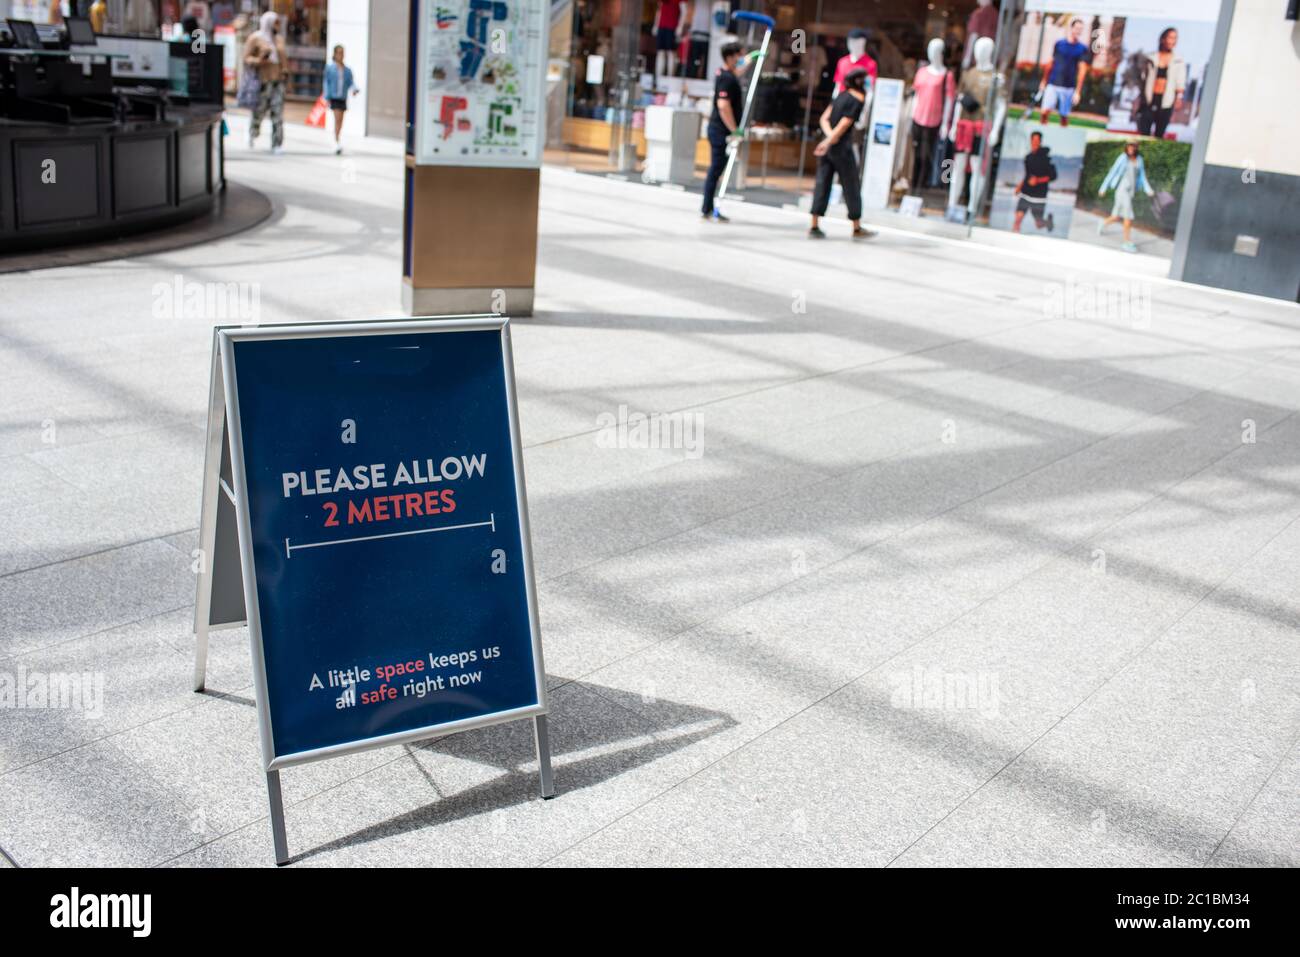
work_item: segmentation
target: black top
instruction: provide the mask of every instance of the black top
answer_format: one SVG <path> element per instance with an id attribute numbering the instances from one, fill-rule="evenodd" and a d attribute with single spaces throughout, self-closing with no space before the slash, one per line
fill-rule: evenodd
<path id="1" fill-rule="evenodd" d="M 734 122 L 738 125 L 742 119 L 743 107 L 743 94 L 739 80 L 734 72 L 724 68 L 719 70 L 716 78 L 712 112 L 709 122 L 710 132 L 715 131 L 725 134 L 731 132 L 721 118 L 718 105 L 721 99 L 730 103 Z"/>
<path id="2" fill-rule="evenodd" d="M 1047 198 L 1049 183 L 1057 178 L 1057 170 L 1050 158 L 1050 151 L 1048 147 L 1040 146 L 1039 148 L 1028 153 L 1024 160 L 1025 177 L 1020 188 L 1020 192 L 1022 196 L 1033 198 Z M 1028 182 L 1029 177 L 1040 178 L 1046 177 L 1046 181 L 1032 184 Z"/>
<path id="3" fill-rule="evenodd" d="M 832 103 L 830 119 L 830 125 L 833 130 L 839 123 L 841 119 L 848 118 L 855 124 L 860 117 L 864 107 L 864 100 L 860 100 L 846 90 L 838 95 Z M 851 149 L 850 137 L 846 132 L 831 148 L 832 150 Z"/>

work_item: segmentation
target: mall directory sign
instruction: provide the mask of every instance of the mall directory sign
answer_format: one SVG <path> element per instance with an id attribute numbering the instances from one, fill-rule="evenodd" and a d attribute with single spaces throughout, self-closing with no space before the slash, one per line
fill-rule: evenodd
<path id="1" fill-rule="evenodd" d="M 266 770 L 311 760 L 546 713 L 546 702 L 507 319 L 490 318 L 221 329 L 218 334 L 243 579 Z"/>
<path id="2" fill-rule="evenodd" d="M 427 0 L 412 6 L 417 50 L 411 67 L 415 162 L 420 165 L 538 168 L 542 160 L 550 5 L 544 0 Z"/>

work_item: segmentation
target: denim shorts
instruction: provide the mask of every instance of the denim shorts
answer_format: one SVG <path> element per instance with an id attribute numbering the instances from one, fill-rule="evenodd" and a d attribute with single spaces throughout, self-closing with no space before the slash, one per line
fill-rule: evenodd
<path id="1" fill-rule="evenodd" d="M 1049 84 L 1045 89 L 1041 109 L 1043 113 L 1055 110 L 1063 117 L 1068 117 L 1072 110 L 1074 89 L 1070 87 L 1057 86 Z"/>

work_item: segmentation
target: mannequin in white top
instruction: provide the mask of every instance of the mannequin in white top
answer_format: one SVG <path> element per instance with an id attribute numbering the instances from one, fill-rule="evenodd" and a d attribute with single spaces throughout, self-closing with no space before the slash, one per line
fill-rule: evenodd
<path id="1" fill-rule="evenodd" d="M 706 69 L 709 49 L 711 12 L 709 0 L 686 0 L 682 20 L 689 37 L 689 45 L 687 49 L 687 61 L 683 75 L 694 78 L 704 78 L 708 76 Z"/>
<path id="2" fill-rule="evenodd" d="M 934 148 L 940 136 L 948 129 L 953 110 L 953 80 L 944 63 L 945 44 L 941 38 L 932 38 L 927 45 L 928 62 L 919 69 L 912 82 L 914 92 L 922 85 L 942 96 L 942 112 L 935 125 L 928 125 L 918 114 L 918 96 L 913 97 L 912 132 L 913 160 L 909 191 L 917 193 L 925 179 L 931 162 Z M 938 91 L 932 90 L 937 83 Z"/>
<path id="3" fill-rule="evenodd" d="M 1000 77 L 995 77 L 993 60 L 995 43 L 991 37 L 979 37 L 974 46 L 975 64 L 963 74 L 947 135 L 956 148 L 951 177 L 948 204 L 950 211 L 959 204 L 966 180 L 967 164 L 973 157 L 970 192 L 967 207 L 967 220 L 977 214 L 985 179 L 979 156 L 982 137 L 987 137 L 989 151 L 998 144 L 1006 113 L 1005 84 Z M 979 104 L 976 110 L 967 110 L 964 102 L 968 97 Z M 988 102 L 995 92 L 994 102 Z"/>

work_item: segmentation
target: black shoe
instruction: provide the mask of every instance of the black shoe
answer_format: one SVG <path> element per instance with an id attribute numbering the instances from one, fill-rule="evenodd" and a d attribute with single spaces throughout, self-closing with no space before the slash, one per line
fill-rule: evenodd
<path id="1" fill-rule="evenodd" d="M 1049 233 L 1054 231 L 1055 221 L 1054 213 L 1047 216 L 1047 230 Z"/>
<path id="2" fill-rule="evenodd" d="M 818 227 L 814 226 L 809 229 L 808 236 L 811 239 L 822 239 L 826 238 L 826 234 Z"/>

